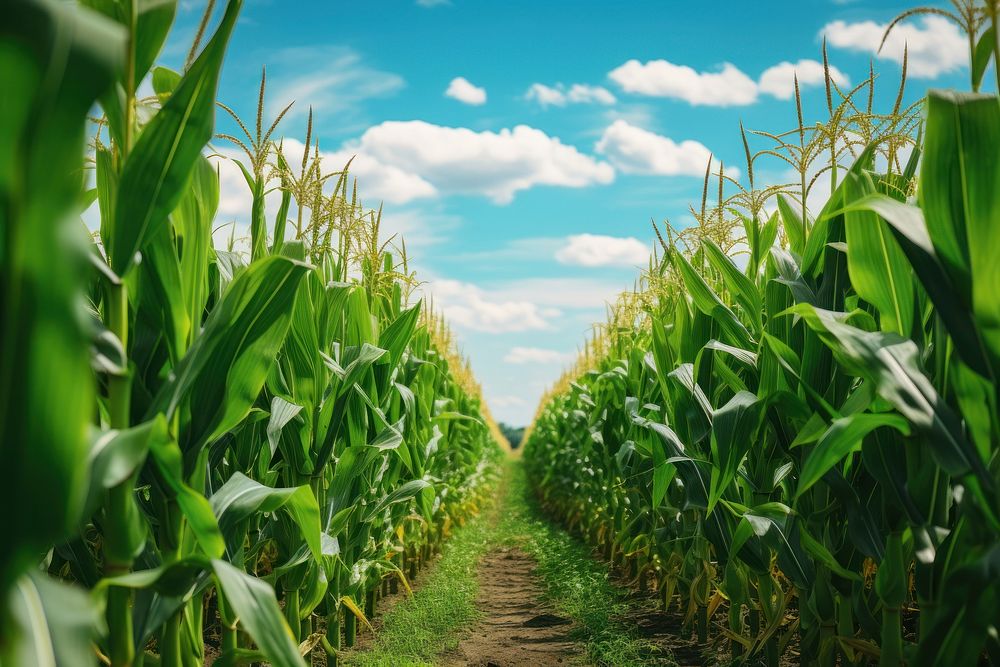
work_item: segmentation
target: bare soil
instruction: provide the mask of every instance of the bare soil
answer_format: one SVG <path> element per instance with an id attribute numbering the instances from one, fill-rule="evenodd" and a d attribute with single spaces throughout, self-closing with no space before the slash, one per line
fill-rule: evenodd
<path id="1" fill-rule="evenodd" d="M 477 604 L 483 615 L 482 621 L 463 638 L 456 650 L 443 656 L 440 663 L 446 667 L 544 667 L 582 662 L 582 652 L 569 636 L 572 626 L 571 620 L 560 616 L 542 602 L 543 588 L 534 573 L 535 563 L 531 557 L 519 549 L 513 548 L 494 552 L 486 556 L 480 564 L 479 576 L 480 588 Z"/>

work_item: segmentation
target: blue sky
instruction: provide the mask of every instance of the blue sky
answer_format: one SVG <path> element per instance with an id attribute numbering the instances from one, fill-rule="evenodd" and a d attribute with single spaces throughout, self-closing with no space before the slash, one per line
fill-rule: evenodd
<path id="1" fill-rule="evenodd" d="M 854 84 L 865 77 L 871 57 L 880 76 L 876 106 L 889 107 L 895 97 L 903 40 L 910 46 L 909 101 L 924 95 L 928 87 L 967 87 L 963 38 L 941 20 L 914 19 L 875 57 L 882 26 L 910 2 L 830 0 L 701 3 L 591 0 L 369 0 L 363 3 L 247 0 L 224 69 L 219 98 L 252 119 L 261 65 L 267 65 L 270 114 L 294 98 L 296 104 L 281 126 L 284 136 L 302 139 L 309 105 L 314 107 L 316 132 L 331 171 L 352 154 L 360 191 L 372 207 L 384 200 L 386 226 L 402 233 L 428 291 L 450 319 L 496 418 L 519 425 L 529 422 L 541 393 L 558 375 L 588 333 L 590 323 L 604 318 L 604 302 L 631 286 L 648 254 L 651 218 L 688 225 L 687 205 L 700 197 L 700 178 L 709 152 L 743 173 L 739 122 L 756 129 L 785 130 L 794 126 L 791 71 L 803 80 L 807 121 L 820 118 L 825 105 L 819 65 L 822 34 L 830 39 L 830 61 L 842 78 Z M 204 4 L 185 1 L 164 58 L 170 63 L 182 59 Z M 246 221 L 246 197 L 236 173 L 224 170 L 221 220 Z M 781 166 L 760 164 L 758 176 L 782 181 Z M 220 115 L 219 129 L 230 129 Z"/>

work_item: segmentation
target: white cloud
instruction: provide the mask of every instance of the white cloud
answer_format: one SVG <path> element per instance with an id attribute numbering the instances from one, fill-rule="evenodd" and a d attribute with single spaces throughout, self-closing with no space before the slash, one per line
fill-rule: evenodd
<path id="1" fill-rule="evenodd" d="M 369 128 L 358 139 L 344 143 L 337 151 L 320 151 L 326 171 L 337 171 L 351 160 L 351 176 L 358 179 L 364 204 L 375 208 L 380 203 L 405 204 L 446 194 L 470 194 L 487 196 L 498 203 L 509 203 L 517 192 L 541 185 L 581 187 L 612 182 L 615 169 L 609 164 L 586 155 L 537 129 L 525 126 L 493 132 L 440 126 L 420 121 L 388 121 Z M 223 184 L 219 213 L 231 217 L 249 219 L 249 199 L 245 194 L 246 186 L 238 167 L 229 160 L 219 160 Z M 283 146 L 289 164 L 300 164 L 303 144 L 295 139 L 284 139 Z M 219 151 L 223 156 L 239 158 L 239 152 L 223 146 Z M 272 193 L 276 212 L 278 197 Z"/>
<path id="2" fill-rule="evenodd" d="M 699 72 L 688 66 L 674 64 L 664 60 L 654 60 L 643 63 L 632 59 L 610 72 L 608 76 L 627 92 L 656 97 L 683 99 L 693 105 L 730 106 L 750 105 L 757 100 L 757 83 L 731 63 L 724 63 L 718 72 Z"/>
<path id="3" fill-rule="evenodd" d="M 489 397 L 487 402 L 490 407 L 503 408 L 508 408 L 518 406 L 523 406 L 527 405 L 527 401 L 523 397 L 512 395 L 499 395 L 501 396 Z"/>
<path id="4" fill-rule="evenodd" d="M 440 279 L 429 282 L 423 290 L 430 293 L 436 308 L 440 309 L 449 323 L 457 327 L 498 334 L 531 330 L 541 330 L 551 328 L 546 318 L 558 313 L 550 310 L 544 310 L 537 304 L 527 300 L 508 300 L 498 299 L 478 286 L 473 284 L 449 279 Z"/>
<path id="5" fill-rule="evenodd" d="M 269 60 L 281 68 L 281 76 L 268 77 L 276 82 L 268 88 L 268 114 L 273 117 L 290 102 L 296 102 L 286 117 L 306 116 L 310 107 L 318 114 L 327 117 L 352 109 L 360 102 L 372 98 L 389 96 L 404 87 L 405 81 L 398 75 L 381 71 L 365 64 L 355 51 L 341 47 L 306 46 L 282 49 L 271 56 Z"/>
<path id="6" fill-rule="evenodd" d="M 754 104 L 762 93 L 788 100 L 793 94 L 793 77 L 797 72 L 801 87 L 820 85 L 824 82 L 823 64 L 814 60 L 802 59 L 795 63 L 785 61 L 766 69 L 756 81 L 730 63 L 724 63 L 719 72 L 698 72 L 690 67 L 674 64 L 664 60 L 655 60 L 643 63 L 633 59 L 609 73 L 609 77 L 621 86 L 627 92 L 648 96 L 681 99 L 693 105 L 724 106 L 739 106 Z M 838 85 L 849 85 L 849 78 L 838 68 L 831 66 L 831 74 Z"/>
<path id="7" fill-rule="evenodd" d="M 507 363 L 520 365 L 525 364 L 562 364 L 567 363 L 575 358 L 575 354 L 560 352 L 556 350 L 532 347 L 525 347 L 515 346 L 506 354 L 503 360 Z"/>
<path id="8" fill-rule="evenodd" d="M 563 84 L 558 84 L 554 87 L 539 83 L 534 83 L 528 90 L 525 97 L 530 100 L 536 100 L 542 107 L 555 106 L 563 107 L 569 104 L 593 104 L 612 105 L 616 103 L 616 99 L 612 93 L 603 87 L 584 84 L 574 84 L 567 89 Z"/>
<path id="9" fill-rule="evenodd" d="M 387 121 L 368 129 L 359 140 L 345 145 L 344 150 L 363 156 L 376 164 L 394 167 L 421 180 L 441 192 L 484 195 L 499 203 L 509 203 L 517 192 L 541 185 L 576 187 L 610 183 L 614 177 L 614 169 L 608 164 L 586 155 L 537 129 L 522 125 L 496 132 L 447 127 L 416 121 Z"/>
<path id="10" fill-rule="evenodd" d="M 421 7 L 430 8 L 451 4 L 450 0 L 416 0 L 416 4 Z"/>
<path id="11" fill-rule="evenodd" d="M 543 312 L 555 316 L 566 310 L 594 310 L 598 318 L 601 314 L 606 304 L 614 301 L 625 287 L 619 280 L 600 280 L 588 278 L 525 278 L 510 281 L 492 291 L 493 298 L 516 301 L 523 300 L 537 304 Z M 587 321 L 594 321 L 592 317 Z"/>
<path id="12" fill-rule="evenodd" d="M 918 78 L 934 78 L 942 74 L 967 66 L 968 54 L 968 44 L 956 25 L 941 16 L 921 16 L 919 25 L 912 23 L 901 23 L 894 27 L 881 51 L 879 47 L 887 24 L 882 24 L 871 21 L 849 23 L 842 20 L 833 21 L 822 28 L 820 35 L 826 38 L 829 45 L 853 51 L 869 53 L 901 64 L 905 45 L 908 50 L 908 75 Z"/>
<path id="13" fill-rule="evenodd" d="M 391 206 L 434 195 L 437 191 L 429 184 L 412 174 L 358 155 L 351 165 L 351 177 L 359 179 L 359 191 L 364 198 L 361 203 L 368 208 L 376 208 L 383 202 L 389 202 L 383 217 L 383 239 L 396 234 L 404 236 L 408 248 L 426 247 L 442 241 L 448 232 L 456 228 L 461 222 L 457 217 L 442 213 L 433 207 Z M 216 155 L 210 158 L 218 170 L 220 181 L 220 194 L 215 226 L 236 222 L 235 235 L 238 239 L 247 236 L 251 214 L 252 197 L 242 173 L 233 160 L 247 161 L 241 152 L 221 145 L 215 149 Z M 354 154 L 345 151 L 321 152 L 326 171 L 334 171 L 343 167 Z M 265 214 L 269 227 L 273 224 L 280 206 L 281 193 L 275 187 L 265 196 Z M 303 143 L 293 139 L 284 139 L 283 150 L 290 164 L 300 165 Z M 218 230 L 217 242 L 225 245 L 234 229 L 232 224 Z M 297 208 L 293 198 L 289 212 L 289 219 L 295 220 Z"/>
<path id="14" fill-rule="evenodd" d="M 568 237 L 566 245 L 556 252 L 555 257 L 560 263 L 590 267 L 615 266 L 634 266 L 646 264 L 652 251 L 648 246 L 634 237 L 615 237 L 603 235 L 581 234 Z"/>
<path id="15" fill-rule="evenodd" d="M 759 90 L 780 99 L 787 100 L 792 98 L 794 94 L 794 79 L 797 74 L 800 87 L 824 85 L 825 79 L 823 63 L 814 60 L 803 59 L 795 63 L 785 61 L 771 67 L 763 72 L 759 80 Z M 833 80 L 842 88 L 850 85 L 850 78 L 836 67 L 830 66 L 830 73 Z"/>
<path id="16" fill-rule="evenodd" d="M 712 155 L 708 148 L 694 140 L 675 141 L 631 124 L 619 118 L 606 128 L 601 138 L 596 145 L 596 150 L 607 157 L 616 167 L 628 173 L 702 176 Z M 739 171 L 731 168 L 726 173 L 737 176 Z"/>
<path id="17" fill-rule="evenodd" d="M 434 197 L 438 194 L 437 189 L 430 183 L 417 174 L 390 163 L 379 160 L 370 153 L 347 144 L 337 151 L 320 151 L 325 171 L 335 171 L 341 169 L 350 161 L 350 175 L 359 180 L 359 192 L 369 207 L 377 207 L 382 201 L 397 204 L 407 203 L 414 200 Z M 294 139 L 284 139 L 283 149 L 290 165 L 300 165 L 303 147 L 302 142 Z"/>
<path id="18" fill-rule="evenodd" d="M 604 281 L 586 278 L 534 278 L 510 280 L 496 285 L 484 286 L 438 276 L 418 267 L 418 274 L 426 281 L 419 290 L 456 328 L 497 334 L 538 330 L 554 330 L 556 321 L 562 322 L 567 316 L 565 311 L 573 311 L 572 315 L 586 313 L 586 321 L 591 322 L 600 317 L 607 303 L 614 301 L 623 288 L 618 281 Z"/>
<path id="19" fill-rule="evenodd" d="M 485 88 L 476 86 L 463 77 L 456 77 L 450 83 L 445 92 L 445 96 L 455 99 L 465 104 L 476 106 L 485 104 L 487 98 L 487 94 Z"/>

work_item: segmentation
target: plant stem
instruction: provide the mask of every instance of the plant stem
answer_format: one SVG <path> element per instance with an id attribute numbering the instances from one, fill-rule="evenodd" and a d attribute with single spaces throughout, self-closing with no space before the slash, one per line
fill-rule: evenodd
<path id="1" fill-rule="evenodd" d="M 699 606 L 697 612 L 697 631 L 699 644 L 705 645 L 708 641 L 708 611 L 707 606 Z"/>
<path id="2" fill-rule="evenodd" d="M 129 573 L 132 563 L 132 551 L 130 543 L 130 527 L 134 501 L 133 494 L 134 482 L 132 477 L 109 490 L 107 501 L 107 527 L 104 546 L 106 576 L 112 577 Z M 135 657 L 132 626 L 132 591 L 128 588 L 112 586 L 108 590 L 106 615 L 109 631 L 109 657 L 113 667 L 124 667 L 132 664 Z M 109 329 L 121 342 L 123 348 L 127 350 L 128 338 L 128 309 L 127 292 L 123 283 L 109 286 L 106 297 L 106 316 Z M 109 400 L 108 405 L 110 426 L 114 429 L 123 429 L 129 426 L 130 398 L 130 382 L 127 374 L 112 376 L 109 380 Z"/>
<path id="3" fill-rule="evenodd" d="M 298 642 L 301 638 L 300 607 L 300 593 L 298 589 L 286 591 L 285 598 L 285 617 L 290 627 L 293 634 Z"/>
<path id="4" fill-rule="evenodd" d="M 354 646 L 356 638 L 357 628 L 357 618 L 353 612 L 345 611 L 344 622 L 344 645 L 349 648 Z"/>

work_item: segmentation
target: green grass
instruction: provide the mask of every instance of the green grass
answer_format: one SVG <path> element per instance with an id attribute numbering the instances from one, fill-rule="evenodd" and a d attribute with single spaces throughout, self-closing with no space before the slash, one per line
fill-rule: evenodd
<path id="1" fill-rule="evenodd" d="M 622 666 L 650 664 L 651 646 L 639 637 L 624 620 L 628 607 L 625 591 L 610 580 L 607 565 L 593 558 L 587 546 L 545 518 L 531 497 L 521 461 L 509 463 L 501 485 L 498 505 L 455 533 L 445 546 L 444 555 L 426 575 L 427 579 L 415 595 L 400 602 L 385 614 L 376 640 L 370 649 L 348 656 L 345 664 L 367 667 L 407 665 L 434 665 L 434 658 L 457 647 L 463 631 L 473 625 L 480 616 L 475 604 L 478 591 L 477 568 L 480 558 L 487 552 L 504 546 L 519 547 L 534 558 L 538 565 L 536 572 L 545 591 L 545 598 L 558 612 L 574 621 L 573 639 L 579 642 L 592 664 Z"/>
<path id="2" fill-rule="evenodd" d="M 388 667 L 433 665 L 436 656 L 453 649 L 458 645 L 461 631 L 473 625 L 480 616 L 475 604 L 479 588 L 477 570 L 480 558 L 493 544 L 490 533 L 493 511 L 487 511 L 456 531 L 446 544 L 441 559 L 423 575 L 426 580 L 414 595 L 399 602 L 382 616 L 383 624 L 372 647 L 366 651 L 347 656 L 346 664 L 361 667 Z"/>

